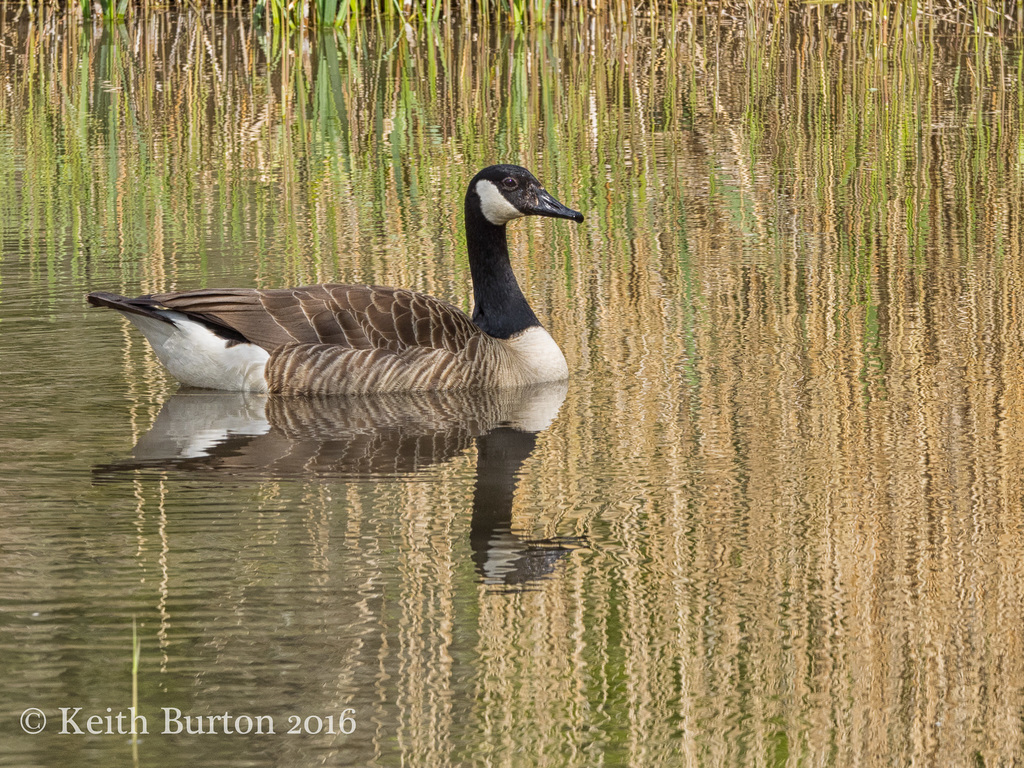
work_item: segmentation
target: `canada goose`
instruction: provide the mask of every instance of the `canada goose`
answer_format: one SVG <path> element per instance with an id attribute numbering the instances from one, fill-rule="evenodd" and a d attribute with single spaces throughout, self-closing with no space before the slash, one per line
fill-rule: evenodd
<path id="1" fill-rule="evenodd" d="M 475 305 L 472 318 L 445 301 L 414 291 L 376 286 L 328 284 L 285 289 L 206 289 L 129 298 L 102 292 L 90 293 L 89 303 L 119 310 L 143 332 L 167 371 L 184 384 L 200 388 L 280 394 L 318 394 L 337 395 L 420 390 L 520 386 L 567 379 L 569 370 L 561 350 L 537 319 L 520 288 L 510 265 L 505 225 L 514 218 L 535 215 L 583 221 L 583 215 L 557 202 L 527 169 L 512 165 L 494 165 L 481 170 L 470 182 L 465 199 L 465 226 Z"/>

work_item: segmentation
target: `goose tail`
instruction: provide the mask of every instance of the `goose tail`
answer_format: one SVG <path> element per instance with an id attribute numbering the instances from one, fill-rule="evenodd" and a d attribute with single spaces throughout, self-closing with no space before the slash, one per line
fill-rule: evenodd
<path id="1" fill-rule="evenodd" d="M 112 308 L 120 312 L 145 335 L 157 357 L 173 376 L 184 384 L 194 387 L 232 391 L 267 392 L 264 370 L 269 354 L 262 348 L 245 340 L 237 331 L 209 321 L 201 315 L 181 312 L 166 307 L 152 295 L 131 298 L 104 292 L 93 292 L 86 297 L 93 306 Z"/>
<path id="2" fill-rule="evenodd" d="M 111 308 L 127 314 L 157 319 L 174 326 L 173 320 L 165 313 L 158 311 L 164 308 L 149 296 L 143 296 L 135 298 L 130 298 L 116 294 L 104 292 L 94 292 L 87 295 L 88 302 L 93 306 Z"/>

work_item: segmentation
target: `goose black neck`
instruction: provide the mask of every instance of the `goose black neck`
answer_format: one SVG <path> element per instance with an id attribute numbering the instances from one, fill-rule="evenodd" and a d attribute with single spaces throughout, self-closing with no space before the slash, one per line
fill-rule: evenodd
<path id="1" fill-rule="evenodd" d="M 486 333 L 497 338 L 506 339 L 530 327 L 540 324 L 519 286 L 511 267 L 506 235 L 506 226 L 490 224 L 477 206 L 467 199 L 466 210 L 467 245 L 474 293 L 473 323 Z"/>

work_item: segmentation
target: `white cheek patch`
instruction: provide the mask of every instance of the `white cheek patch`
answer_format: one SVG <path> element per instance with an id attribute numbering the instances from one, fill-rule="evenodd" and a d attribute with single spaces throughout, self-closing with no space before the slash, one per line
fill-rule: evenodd
<path id="1" fill-rule="evenodd" d="M 484 216 L 491 224 L 498 226 L 506 224 L 510 220 L 521 217 L 525 215 L 509 202 L 502 194 L 493 182 L 486 180 L 479 180 L 475 188 L 481 202 L 481 209 Z"/>

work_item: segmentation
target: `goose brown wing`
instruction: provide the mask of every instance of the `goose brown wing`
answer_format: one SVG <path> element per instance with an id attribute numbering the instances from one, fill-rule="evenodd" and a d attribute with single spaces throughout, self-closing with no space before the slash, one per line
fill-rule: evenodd
<path id="1" fill-rule="evenodd" d="M 229 339 L 237 335 L 271 352 L 286 344 L 323 344 L 358 350 L 388 350 L 394 352 L 420 347 L 458 353 L 475 337 L 482 334 L 464 312 L 451 304 L 417 292 L 377 286 L 327 284 L 287 289 L 205 289 L 180 293 L 153 295 L 152 299 L 165 307 L 185 313 L 224 331 Z"/>

